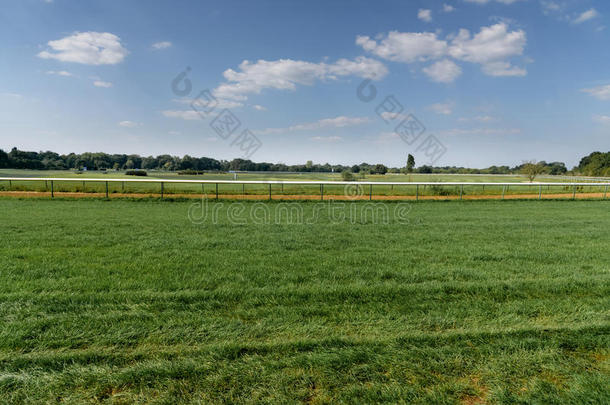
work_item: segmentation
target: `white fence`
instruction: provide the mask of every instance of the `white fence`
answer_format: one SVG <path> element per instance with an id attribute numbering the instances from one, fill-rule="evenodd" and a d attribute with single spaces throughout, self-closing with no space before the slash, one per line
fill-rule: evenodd
<path id="1" fill-rule="evenodd" d="M 177 179 L 139 178 L 57 178 L 14 177 L 0 177 L 0 181 L 9 182 L 9 187 L 14 182 L 44 182 L 47 186 L 50 182 L 50 193 L 53 198 L 55 193 L 54 185 L 58 182 L 93 183 L 105 183 L 105 195 L 109 198 L 109 183 L 150 183 L 159 184 L 159 194 L 163 197 L 165 184 L 215 184 L 215 196 L 219 197 L 218 186 L 222 184 L 255 185 L 268 185 L 269 199 L 272 199 L 272 185 L 289 185 L 320 186 L 320 197 L 324 199 L 324 186 L 337 186 L 363 188 L 368 187 L 368 193 L 363 195 L 368 195 L 369 199 L 373 199 L 375 186 L 410 187 L 415 187 L 415 198 L 418 199 L 420 195 L 420 186 L 429 187 L 458 187 L 460 200 L 464 194 L 464 187 L 472 186 L 493 187 L 502 187 L 502 199 L 510 187 L 538 188 L 538 198 L 541 199 L 543 194 L 543 188 L 559 187 L 570 188 L 575 198 L 578 187 L 596 187 L 600 189 L 599 193 L 603 192 L 603 199 L 606 199 L 610 182 L 471 182 L 401 182 L 339 181 L 325 181 L 261 180 L 207 180 Z"/>

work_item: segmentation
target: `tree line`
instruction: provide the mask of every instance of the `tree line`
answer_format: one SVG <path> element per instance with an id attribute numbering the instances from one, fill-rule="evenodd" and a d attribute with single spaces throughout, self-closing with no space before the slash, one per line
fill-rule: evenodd
<path id="1" fill-rule="evenodd" d="M 409 173 L 481 174 L 512 174 L 521 173 L 533 163 L 527 162 L 517 166 L 492 166 L 482 169 L 451 166 L 435 167 L 427 165 L 416 166 L 414 157 L 409 154 L 404 167 L 388 167 L 382 164 L 333 165 L 329 164 L 316 164 L 311 161 L 297 165 L 288 165 L 281 163 L 257 162 L 244 159 L 222 160 L 206 157 L 160 155 L 143 157 L 136 154 L 109 154 L 100 152 L 94 153 L 89 152 L 78 154 L 60 154 L 50 151 L 41 152 L 25 151 L 14 148 L 8 154 L 0 148 L 0 168 L 48 170 L 127 170 L 136 169 L 170 171 L 194 170 L 199 171 L 260 171 L 293 172 L 341 172 L 348 171 L 352 173 L 380 174 L 404 172 Z M 580 163 L 569 173 L 594 176 L 610 176 L 610 153 L 594 152 L 581 159 Z M 562 162 L 535 162 L 538 173 L 559 175 L 568 173 L 566 165 Z"/>

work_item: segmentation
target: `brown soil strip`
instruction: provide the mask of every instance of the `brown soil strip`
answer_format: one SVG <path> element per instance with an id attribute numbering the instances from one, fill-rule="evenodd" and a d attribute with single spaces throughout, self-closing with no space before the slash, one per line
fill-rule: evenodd
<path id="1" fill-rule="evenodd" d="M 50 197 L 51 192 L 23 191 L 1 191 L 0 196 L 6 196 L 20 198 L 29 197 L 33 198 Z M 236 194 L 219 194 L 219 199 L 244 200 L 268 200 L 269 196 L 265 194 L 250 195 Z M 59 197 L 80 198 L 101 198 L 105 197 L 105 193 L 62 192 L 54 192 L 55 196 Z M 271 196 L 273 200 L 303 200 L 320 201 L 320 195 L 284 195 L 279 194 Z M 158 198 L 161 194 L 141 193 L 110 193 L 109 198 Z M 369 200 L 369 196 L 365 195 L 352 197 L 341 195 L 325 195 L 323 200 L 339 200 L 344 201 Z M 416 196 L 399 196 L 373 195 L 373 201 L 396 200 L 416 200 Z M 464 195 L 462 200 L 500 200 L 502 195 Z M 506 194 L 504 199 L 508 200 L 515 199 L 538 199 L 538 194 Z M 572 199 L 573 193 L 542 194 L 542 199 Z M 451 195 L 453 196 L 419 196 L 419 200 L 460 200 L 459 196 Z M 576 193 L 576 199 L 591 199 L 595 198 L 604 199 L 604 193 Z M 164 195 L 168 198 L 189 198 L 198 199 L 203 196 L 200 194 L 181 194 L 173 193 Z M 215 194 L 206 194 L 208 199 L 215 199 Z"/>

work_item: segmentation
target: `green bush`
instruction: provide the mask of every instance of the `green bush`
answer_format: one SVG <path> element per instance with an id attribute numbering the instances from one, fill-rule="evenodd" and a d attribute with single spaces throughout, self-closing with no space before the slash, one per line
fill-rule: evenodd
<path id="1" fill-rule="evenodd" d="M 128 170 L 124 173 L 127 175 L 134 176 L 147 176 L 147 172 L 143 170 Z"/>
<path id="2" fill-rule="evenodd" d="M 342 180 L 345 181 L 354 181 L 355 179 L 355 178 L 352 172 L 348 170 L 344 170 L 341 174 Z"/>
<path id="3" fill-rule="evenodd" d="M 450 190 L 447 190 L 442 187 L 442 186 L 433 185 L 431 186 L 430 187 L 430 193 L 433 195 L 444 196 L 448 196 L 452 194 Z"/>
<path id="4" fill-rule="evenodd" d="M 192 169 L 188 169 L 184 170 L 178 171 L 178 175 L 202 175 L 206 172 Z"/>

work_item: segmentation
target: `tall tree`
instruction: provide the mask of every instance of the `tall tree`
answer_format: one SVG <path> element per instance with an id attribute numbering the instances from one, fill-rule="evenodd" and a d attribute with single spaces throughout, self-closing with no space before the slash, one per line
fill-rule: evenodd
<path id="1" fill-rule="evenodd" d="M 408 154 L 407 162 L 406 167 L 408 173 L 409 173 L 413 172 L 415 165 L 415 160 L 412 154 Z"/>

